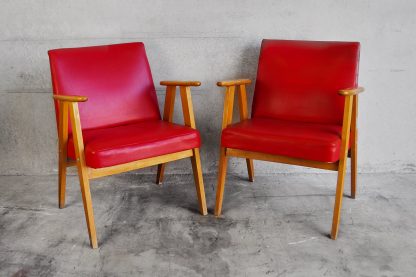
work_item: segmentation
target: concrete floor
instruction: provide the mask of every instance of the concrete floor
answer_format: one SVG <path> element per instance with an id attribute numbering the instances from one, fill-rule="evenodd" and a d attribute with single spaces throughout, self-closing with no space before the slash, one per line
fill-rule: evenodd
<path id="1" fill-rule="evenodd" d="M 0 176 L 0 276 L 227 276 L 416 276 L 416 175 L 408 174 L 398 175 L 388 174 L 374 175 L 368 174 L 360 175 L 360 185 L 356 201 L 345 196 L 338 241 L 332 241 L 327 237 L 331 224 L 336 175 L 332 174 L 285 174 L 270 176 L 257 176 L 254 185 L 246 180 L 246 176 L 228 175 L 222 219 L 211 216 L 215 193 L 214 187 L 216 176 L 205 176 L 205 184 L 210 215 L 203 217 L 197 213 L 196 195 L 191 175 L 167 175 L 164 185 L 160 187 L 153 183 L 155 176 L 127 174 L 92 181 L 92 193 L 100 249 L 94 251 L 89 247 L 88 238 L 77 178 L 73 175 L 68 179 L 67 205 L 65 209 L 57 209 L 57 176 Z"/>

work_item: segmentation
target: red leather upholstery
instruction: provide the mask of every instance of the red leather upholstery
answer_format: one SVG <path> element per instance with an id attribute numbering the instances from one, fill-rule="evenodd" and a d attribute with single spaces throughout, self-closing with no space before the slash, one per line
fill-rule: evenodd
<path id="1" fill-rule="evenodd" d="M 310 122 L 342 124 L 344 97 L 337 94 L 338 90 L 357 86 L 359 50 L 359 42 L 330 42 L 275 40 L 263 40 L 260 54 L 256 84 L 252 110 L 252 117 L 263 117 Z"/>
<path id="2" fill-rule="evenodd" d="M 87 96 L 90 100 L 79 105 L 82 129 L 98 128 L 121 125 L 136 121 L 150 119 L 160 119 L 160 114 L 151 73 L 143 43 L 127 43 L 114 45 L 50 50 L 49 52 L 53 89 L 54 94 L 63 95 L 78 95 Z"/>
<path id="3" fill-rule="evenodd" d="M 88 97 L 88 102 L 79 103 L 80 118 L 83 134 L 86 162 L 89 167 L 98 168 L 121 164 L 147 158 L 195 148 L 200 146 L 200 136 L 198 131 L 185 126 L 168 123 L 161 120 L 155 89 L 143 43 L 127 43 L 123 44 L 77 48 L 59 49 L 49 51 L 53 88 L 54 94 L 63 95 L 80 95 Z M 73 140 L 70 128 L 68 146 L 68 157 L 75 159 Z M 57 118 L 59 113 L 57 103 L 55 103 Z"/>
<path id="4" fill-rule="evenodd" d="M 344 103 L 345 97 L 338 95 L 338 90 L 357 86 L 359 50 L 359 42 L 327 42 L 307 41 L 263 40 L 260 54 L 257 78 L 252 109 L 252 119 L 232 125 L 223 130 L 222 137 L 222 146 L 225 147 L 324 162 L 335 162 L 339 160 Z"/>
<path id="5" fill-rule="evenodd" d="M 200 147 L 200 136 L 198 131 L 188 127 L 170 123 L 160 120 L 147 120 L 131 124 L 120 126 L 97 129 L 83 130 L 83 136 L 85 147 L 85 154 L 87 166 L 94 168 L 101 168 L 166 154 L 177 152 L 198 147 Z M 74 146 L 72 136 L 70 136 L 68 144 L 68 157 L 75 159 Z"/>
<path id="6" fill-rule="evenodd" d="M 221 139 L 223 147 L 239 149 L 244 150 L 271 154 L 316 161 L 329 162 L 338 162 L 341 142 L 341 126 L 333 124 L 312 123 L 291 121 L 269 118 L 255 118 L 231 125 L 223 130 Z"/>

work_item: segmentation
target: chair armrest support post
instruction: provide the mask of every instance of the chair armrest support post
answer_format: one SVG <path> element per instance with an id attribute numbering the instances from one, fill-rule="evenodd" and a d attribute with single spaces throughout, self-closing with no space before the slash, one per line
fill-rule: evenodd
<path id="1" fill-rule="evenodd" d="M 196 81 L 161 81 L 160 84 L 166 86 L 166 94 L 163 119 L 168 122 L 173 122 L 173 116 L 174 106 L 176 91 L 176 86 L 180 86 L 180 91 L 184 121 L 184 125 L 196 129 L 195 119 L 192 101 L 191 92 L 191 86 L 200 86 L 202 82 Z"/>
<path id="2" fill-rule="evenodd" d="M 78 126 L 78 135 L 82 140 L 82 132 L 80 119 L 78 106 L 78 102 L 86 102 L 89 98 L 85 96 L 69 95 L 53 95 L 53 99 L 59 103 L 58 133 L 60 158 L 60 161 L 66 161 L 67 157 L 66 149 L 67 145 L 68 137 L 68 132 L 69 120 L 71 123 L 73 135 L 77 134 L 75 128 Z M 82 150 L 83 152 L 83 141 L 81 141 Z"/>
<path id="3" fill-rule="evenodd" d="M 347 157 L 348 149 L 348 144 L 350 141 L 350 136 L 353 135 L 353 144 L 356 143 L 357 122 L 358 108 L 358 94 L 364 91 L 364 87 L 353 88 L 343 89 L 338 92 L 341 95 L 345 97 L 344 112 L 343 119 L 341 148 L 340 155 L 340 162 Z"/>
<path id="4" fill-rule="evenodd" d="M 174 106 L 176 94 L 176 86 L 167 86 L 166 89 L 166 93 L 164 107 L 163 120 L 168 122 L 172 122 L 173 120 Z"/>
<path id="5" fill-rule="evenodd" d="M 68 117 L 71 123 L 72 131 L 74 141 L 74 146 L 77 153 L 78 150 L 82 157 L 77 156 L 77 165 L 80 161 L 85 164 L 84 149 L 82 131 L 79 110 L 78 106 L 78 102 L 86 102 L 89 98 L 85 96 L 67 95 L 53 95 L 54 100 L 58 101 L 59 105 L 58 135 L 59 142 L 60 162 L 65 166 L 64 159 L 66 162 L 67 156 L 66 150 L 68 138 Z"/>
<path id="6" fill-rule="evenodd" d="M 225 87 L 224 106 L 223 114 L 222 129 L 226 128 L 226 127 L 232 123 L 233 116 L 234 96 L 237 87 L 238 89 L 238 99 L 240 119 L 242 121 L 248 119 L 247 98 L 246 89 L 246 85 L 251 84 L 251 80 L 247 79 L 239 79 L 235 80 L 221 81 L 217 82 L 217 86 L 221 87 Z"/>

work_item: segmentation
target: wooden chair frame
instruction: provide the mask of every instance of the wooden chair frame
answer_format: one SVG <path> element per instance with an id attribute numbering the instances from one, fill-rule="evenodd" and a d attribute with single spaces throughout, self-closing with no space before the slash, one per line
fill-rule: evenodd
<path id="1" fill-rule="evenodd" d="M 355 198 L 356 194 L 357 174 L 357 132 L 358 100 L 358 94 L 364 91 L 361 87 L 340 90 L 338 93 L 345 97 L 340 156 L 339 161 L 332 163 L 328 163 L 316 161 L 306 160 L 275 155 L 229 148 L 221 147 L 220 152 L 219 168 L 218 177 L 215 209 L 214 214 L 219 217 L 221 213 L 223 199 L 228 157 L 246 158 L 249 180 L 254 181 L 254 175 L 253 160 L 260 160 L 302 166 L 329 170 L 338 171 L 337 185 L 335 199 L 331 237 L 334 241 L 337 238 L 339 226 L 342 201 L 344 189 L 344 182 L 346 171 L 346 166 L 347 158 L 351 157 L 351 198 Z M 252 81 L 248 79 L 235 80 L 218 82 L 217 85 L 221 87 L 225 87 L 224 105 L 222 125 L 222 130 L 232 123 L 234 96 L 237 87 L 239 88 L 238 99 L 239 106 L 240 120 L 248 119 L 246 88 Z M 348 143 L 351 137 L 351 148 L 348 152 Z"/>
<path id="2" fill-rule="evenodd" d="M 81 190 L 84 209 L 90 242 L 92 248 L 98 247 L 89 182 L 92 179 L 120 173 L 156 165 L 158 164 L 157 183 L 162 183 L 164 170 L 166 163 L 185 158 L 191 158 L 200 212 L 202 215 L 206 215 L 207 211 L 200 157 L 199 148 L 153 157 L 118 165 L 97 169 L 89 167 L 86 164 L 78 103 L 87 101 L 89 98 L 82 96 L 74 96 L 54 95 L 53 98 L 58 102 L 59 108 L 58 134 L 59 142 L 59 190 L 58 194 L 59 208 L 65 208 L 66 174 L 67 167 L 77 166 Z M 163 121 L 172 122 L 173 118 L 174 105 L 176 92 L 176 86 L 180 87 L 181 100 L 185 125 L 194 129 L 196 128 L 191 95 L 191 86 L 200 86 L 200 82 L 196 81 L 163 81 L 159 84 L 166 86 L 166 96 L 164 108 Z M 72 128 L 76 160 L 69 160 L 67 155 L 68 133 L 68 112 Z"/>

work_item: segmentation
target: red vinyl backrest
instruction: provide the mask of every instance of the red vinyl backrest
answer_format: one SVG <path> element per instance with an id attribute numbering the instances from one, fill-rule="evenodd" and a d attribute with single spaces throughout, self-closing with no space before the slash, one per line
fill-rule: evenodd
<path id="1" fill-rule="evenodd" d="M 260 55 L 252 109 L 252 117 L 264 117 L 298 121 L 342 124 L 344 105 L 344 97 L 337 94 L 340 89 L 356 87 L 357 83 L 360 44 L 356 42 L 332 42 L 310 41 L 270 40 L 263 40 Z"/>
<path id="2" fill-rule="evenodd" d="M 154 85 L 148 61 L 143 43 L 126 43 L 112 45 L 75 48 L 70 48 L 50 50 L 49 55 L 53 89 L 53 93 L 59 95 L 79 95 L 88 97 L 88 101 L 79 104 L 81 123 L 82 129 L 98 128 L 121 125 L 143 120 L 160 119 L 160 114 Z M 59 108 L 55 102 L 57 118 Z"/>

